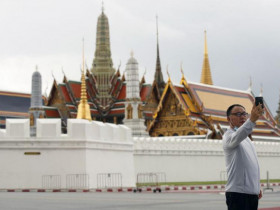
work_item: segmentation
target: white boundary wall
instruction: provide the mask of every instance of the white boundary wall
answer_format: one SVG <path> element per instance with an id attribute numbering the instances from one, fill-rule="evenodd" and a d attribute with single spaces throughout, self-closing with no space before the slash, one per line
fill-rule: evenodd
<path id="1" fill-rule="evenodd" d="M 221 140 L 190 139 L 190 137 L 173 137 L 157 138 L 136 137 L 132 138 L 131 129 L 123 125 L 117 125 L 92 121 L 73 119 L 68 119 L 68 134 L 61 134 L 61 119 L 37 119 L 37 137 L 30 137 L 29 119 L 7 119 L 7 130 L 0 129 L 0 189 L 21 189 L 44 188 L 43 180 L 55 179 L 59 186 L 52 186 L 48 182 L 45 186 L 63 189 L 70 185 L 76 188 L 96 188 L 101 185 L 97 181 L 97 177 L 102 177 L 102 182 L 121 187 L 135 187 L 137 173 L 157 173 L 166 174 L 166 182 L 205 181 L 217 181 L 221 179 L 221 175 L 225 176 L 225 163 Z M 261 179 L 266 179 L 266 171 L 270 172 L 270 179 L 280 179 L 280 142 L 254 142 L 258 154 L 261 171 Z M 113 183 L 112 176 L 121 177 L 121 183 Z M 73 183 L 67 183 L 67 177 L 70 177 Z M 79 183 L 79 176 L 85 183 Z"/>
<path id="2" fill-rule="evenodd" d="M 117 173 L 122 175 L 122 187 L 130 187 L 135 186 L 133 155 L 133 146 L 131 130 L 125 126 L 121 125 L 119 126 L 111 124 L 74 119 L 68 120 L 68 134 L 61 134 L 61 123 L 60 119 L 39 119 L 37 122 L 37 137 L 33 138 L 29 137 L 29 120 L 11 120 L 7 119 L 7 130 L 0 130 L 0 189 L 38 189 L 43 188 L 43 177 L 60 177 L 61 181 L 59 186 L 55 186 L 55 188 L 67 188 L 66 177 L 70 175 L 74 178 L 84 177 L 79 175 L 86 175 L 87 178 L 86 183 L 78 183 L 85 180 L 72 180 L 72 184 L 75 184 L 76 188 L 97 188 L 97 174 L 104 173 Z"/>
<path id="3" fill-rule="evenodd" d="M 204 181 L 218 181 L 225 176 L 225 170 L 226 172 L 222 141 L 220 140 L 212 140 L 181 138 L 172 137 L 168 138 L 162 138 L 158 137 L 152 138 L 134 137 L 134 155 L 135 171 L 136 175 L 140 173 L 165 173 L 167 182 Z M 266 171 L 269 171 L 271 179 L 280 179 L 280 143 L 276 142 L 254 142 L 258 155 L 261 172 L 261 179 L 266 179 Z"/>

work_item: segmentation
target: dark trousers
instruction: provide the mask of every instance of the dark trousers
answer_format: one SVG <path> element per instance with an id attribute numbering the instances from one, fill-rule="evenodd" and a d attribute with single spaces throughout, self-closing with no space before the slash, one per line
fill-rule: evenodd
<path id="1" fill-rule="evenodd" d="M 258 208 L 258 195 L 253 195 L 241 193 L 231 192 L 226 192 L 226 203 L 228 207 L 228 210 L 257 210 Z"/>

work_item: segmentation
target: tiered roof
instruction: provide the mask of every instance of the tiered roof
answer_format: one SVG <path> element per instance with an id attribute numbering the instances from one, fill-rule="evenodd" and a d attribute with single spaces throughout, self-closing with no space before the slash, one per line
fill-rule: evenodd
<path id="1" fill-rule="evenodd" d="M 87 71 L 86 83 L 87 97 L 90 108 L 91 113 L 93 117 L 123 116 L 123 118 L 125 111 L 126 87 L 126 83 L 124 79 L 121 75 L 119 71 L 114 74 L 111 80 L 111 89 L 109 92 L 112 97 L 112 102 L 107 108 L 105 113 L 104 111 L 104 107 L 100 108 L 101 104 L 99 102 L 97 97 L 98 93 L 96 86 L 95 87 L 96 82 L 93 75 Z M 77 107 L 79 103 L 80 99 L 81 82 L 77 81 L 69 80 L 65 76 L 62 82 L 58 84 L 54 81 L 53 87 L 49 97 L 49 101 L 47 106 L 52 106 L 55 110 L 55 107 L 59 109 L 61 108 L 61 104 L 66 109 L 64 113 L 68 113 L 68 117 L 75 118 L 77 114 Z M 150 89 L 150 85 L 143 84 L 140 90 L 141 101 L 145 101 L 147 96 Z M 59 101 L 58 99 L 54 100 L 57 94 L 59 97 Z"/>

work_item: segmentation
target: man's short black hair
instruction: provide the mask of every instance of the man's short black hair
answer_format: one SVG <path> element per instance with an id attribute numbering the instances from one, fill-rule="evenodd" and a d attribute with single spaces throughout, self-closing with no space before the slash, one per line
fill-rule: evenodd
<path id="1" fill-rule="evenodd" d="M 245 107 L 239 104 L 234 104 L 229 107 L 228 108 L 226 112 L 227 116 L 228 117 L 229 117 L 233 108 L 237 106 L 241 107 L 245 109 Z"/>

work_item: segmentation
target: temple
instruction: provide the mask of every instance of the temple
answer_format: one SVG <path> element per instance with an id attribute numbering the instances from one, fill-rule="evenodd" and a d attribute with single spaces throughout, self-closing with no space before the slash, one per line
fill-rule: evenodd
<path id="1" fill-rule="evenodd" d="M 60 118 L 63 132 L 67 133 L 67 119 L 78 118 L 117 124 L 125 124 L 129 127 L 140 129 L 132 132 L 134 136 L 173 136 L 196 135 L 211 139 L 221 139 L 224 132 L 229 126 L 225 113 L 227 108 L 232 104 L 237 103 L 242 104 L 249 113 L 254 103 L 254 95 L 251 89 L 245 90 L 237 90 L 213 85 L 212 77 L 210 69 L 206 36 L 206 30 L 204 34 L 204 55 L 200 83 L 192 82 L 187 80 L 182 70 L 182 77 L 180 81 L 171 81 L 170 76 L 165 83 L 162 73 L 160 59 L 158 29 L 158 22 L 156 18 L 156 32 L 157 36 L 156 51 L 156 62 L 153 84 L 146 83 L 145 74 L 140 81 L 138 70 L 138 62 L 132 55 L 127 64 L 126 73 L 121 74 L 120 68 L 114 69 L 111 56 L 109 26 L 109 21 L 102 8 L 101 15 L 97 18 L 96 47 L 92 67 L 85 69 L 83 63 L 81 80 L 68 80 L 66 74 L 61 82 L 54 80 L 51 90 L 44 107 L 44 118 Z M 30 95 L 4 92 L 0 92 L 0 120 L 2 126 L 7 118 L 27 118 L 30 102 Z M 280 136 L 279 124 L 274 117 L 265 103 L 265 113 L 258 122 L 253 134 L 254 139 L 271 138 L 276 138 Z M 19 99 L 20 106 L 15 105 Z"/>
<path id="2" fill-rule="evenodd" d="M 229 126 L 226 115 L 226 111 L 229 106 L 236 103 L 244 106 L 249 113 L 254 103 L 254 97 L 250 91 L 243 91 L 204 84 L 187 81 L 183 74 L 180 84 L 173 84 L 170 79 L 166 86 L 159 104 L 154 114 L 153 120 L 149 125 L 148 130 L 151 136 L 166 136 L 199 135 L 207 135 L 207 138 L 216 139 L 221 139 L 224 132 Z M 264 106 L 265 111 L 263 116 L 257 121 L 257 125 L 253 131 L 252 135 L 256 138 L 262 139 L 262 137 L 279 137 L 280 133 L 275 121 L 266 103 Z"/>
<path id="3" fill-rule="evenodd" d="M 102 12 L 98 19 L 97 26 L 96 49 L 92 69 L 86 69 L 85 83 L 87 99 L 90 109 L 90 113 L 93 120 L 118 124 L 122 124 L 125 117 L 126 85 L 127 81 L 125 75 L 121 75 L 120 70 L 115 71 L 111 57 L 109 27 L 108 19 L 102 8 Z M 66 129 L 67 118 L 77 118 L 77 113 L 78 105 L 81 98 L 81 81 L 76 81 L 68 80 L 65 74 L 61 84 L 54 80 L 50 94 L 48 98 L 47 107 L 52 107 L 52 117 L 57 118 L 62 118 L 64 126 Z M 141 103 L 145 101 L 151 86 L 144 83 L 138 89 Z"/>

